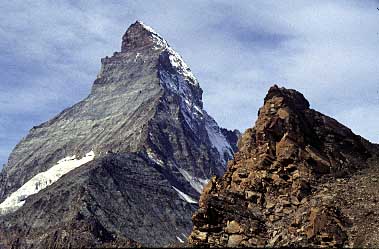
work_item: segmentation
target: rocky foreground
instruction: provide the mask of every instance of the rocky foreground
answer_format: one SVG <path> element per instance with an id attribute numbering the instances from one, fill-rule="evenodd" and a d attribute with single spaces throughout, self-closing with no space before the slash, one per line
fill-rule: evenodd
<path id="1" fill-rule="evenodd" d="M 226 173 L 220 178 L 214 177 L 203 191 L 200 200 L 200 207 L 193 217 L 194 228 L 189 240 L 191 246 L 227 247 L 276 247 L 280 246 L 303 247 L 379 247 L 379 194 L 379 179 L 378 148 L 333 119 L 309 108 L 309 104 L 302 94 L 296 91 L 272 86 L 266 96 L 254 128 L 248 129 L 243 135 L 238 144 L 239 150 L 228 164 Z"/>

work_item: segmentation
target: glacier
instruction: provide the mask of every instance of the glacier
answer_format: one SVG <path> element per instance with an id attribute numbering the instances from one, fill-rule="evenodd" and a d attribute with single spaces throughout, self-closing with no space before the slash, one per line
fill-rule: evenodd
<path id="1" fill-rule="evenodd" d="M 52 167 L 47 170 L 36 175 L 28 181 L 17 190 L 4 200 L 0 205 L 0 216 L 15 211 L 24 205 L 26 198 L 34 194 L 35 194 L 49 186 L 60 179 L 64 175 L 76 168 L 94 159 L 95 154 L 92 150 L 80 159 L 77 159 L 76 155 L 66 157 L 60 160 Z"/>

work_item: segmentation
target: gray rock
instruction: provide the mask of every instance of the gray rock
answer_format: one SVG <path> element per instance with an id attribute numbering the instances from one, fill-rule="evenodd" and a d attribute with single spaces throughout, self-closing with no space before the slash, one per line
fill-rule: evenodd
<path id="1" fill-rule="evenodd" d="M 103 59 L 101 69 L 89 96 L 77 104 L 65 110 L 49 121 L 33 128 L 29 133 L 13 150 L 6 165 L 0 175 L 0 203 L 36 175 L 49 169 L 63 158 L 75 155 L 80 158 L 93 149 L 96 159 L 74 170 L 37 194 L 26 198 L 26 203 L 15 212 L 1 217 L 0 237 L 13 234 L 5 246 L 33 247 L 59 246 L 65 244 L 47 244 L 47 237 L 54 241 L 69 241 L 71 246 L 106 246 L 110 243 L 123 243 L 127 246 L 137 242 L 146 245 L 162 246 L 185 239 L 192 227 L 191 216 L 196 204 L 188 202 L 188 198 L 198 200 L 203 184 L 213 175 L 220 175 L 224 172 L 226 163 L 232 157 L 236 139 L 227 138 L 217 124 L 203 109 L 202 90 L 188 67 L 177 53 L 154 31 L 140 22 L 136 22 L 128 29 L 123 38 L 121 51 Z M 71 233 L 74 227 L 82 231 L 84 235 Z"/>
<path id="2" fill-rule="evenodd" d="M 50 244 L 59 247 L 86 247 L 101 246 L 112 241 L 120 241 L 132 239 L 148 246 L 163 246 L 169 242 L 177 240 L 176 235 L 185 240 L 183 235 L 188 233 L 189 215 L 197 206 L 177 199 L 177 193 L 172 187 L 170 181 L 161 174 L 159 166 L 154 164 L 146 157 L 133 153 L 127 154 L 110 154 L 90 162 L 63 176 L 59 181 L 35 195 L 29 197 L 25 205 L 17 211 L 6 216 L 2 224 L 2 235 L 0 245 L 13 246 L 16 241 L 8 241 L 12 234 L 17 234 L 22 248 L 39 247 L 43 248 Z M 24 236 L 29 239 L 23 241 Z M 103 235 L 99 235 L 100 231 Z"/>

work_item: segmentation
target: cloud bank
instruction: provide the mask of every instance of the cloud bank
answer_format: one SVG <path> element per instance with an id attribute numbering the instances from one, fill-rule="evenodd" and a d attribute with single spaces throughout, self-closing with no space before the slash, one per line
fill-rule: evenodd
<path id="1" fill-rule="evenodd" d="M 350 1 L 291 1 L 291 5 L 278 1 L 203 1 L 199 0 L 185 1 L 158 0 L 154 1 L 99 1 L 47 1 L 16 0 L 0 2 L 0 72 L 2 76 L 0 88 L 0 164 L 5 163 L 11 150 L 32 126 L 48 120 L 63 109 L 79 101 L 88 94 L 99 69 L 101 58 L 120 50 L 121 37 L 129 25 L 139 19 L 156 29 L 183 57 L 199 80 L 204 92 L 204 108 L 224 127 L 243 130 L 253 125 L 259 108 L 268 89 L 274 83 L 301 91 L 310 102 L 312 107 L 337 119 L 357 133 L 374 142 L 379 142 L 378 130 L 376 125 L 379 121 L 379 39 L 379 13 L 377 9 L 379 2 L 374 0 Z"/>

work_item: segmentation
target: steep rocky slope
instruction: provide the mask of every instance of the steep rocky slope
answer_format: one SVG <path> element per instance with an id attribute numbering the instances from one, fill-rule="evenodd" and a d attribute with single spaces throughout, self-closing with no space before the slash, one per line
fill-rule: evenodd
<path id="1" fill-rule="evenodd" d="M 378 246 L 379 221 L 376 217 L 379 213 L 377 205 L 379 187 L 377 183 L 378 171 L 377 155 L 379 150 L 377 146 L 352 133 L 352 131 L 335 120 L 309 108 L 309 104 L 302 94 L 296 91 L 272 86 L 269 91 L 259 112 L 255 127 L 247 130 L 239 140 L 239 150 L 228 164 L 226 173 L 220 179 L 212 178 L 204 190 L 200 199 L 200 207 L 193 217 L 194 228 L 189 240 L 191 245 L 216 247 L 231 246 L 296 246 L 314 247 L 325 246 Z M 369 221 L 364 217 L 374 217 Z"/>
<path id="2" fill-rule="evenodd" d="M 197 206 L 197 200 L 204 185 L 212 175 L 220 175 L 224 172 L 226 163 L 233 155 L 237 133 L 228 132 L 226 137 L 213 119 L 203 110 L 202 91 L 197 80 L 180 56 L 168 44 L 165 40 L 149 27 L 138 21 L 130 26 L 123 37 L 121 51 L 103 59 L 101 69 L 87 98 L 64 111 L 51 120 L 33 128 L 11 153 L 9 160 L 0 175 L 0 246 L 30 248 L 40 247 L 81 246 L 134 245 L 136 244 L 160 246 L 185 240 L 191 229 L 191 215 Z"/>

